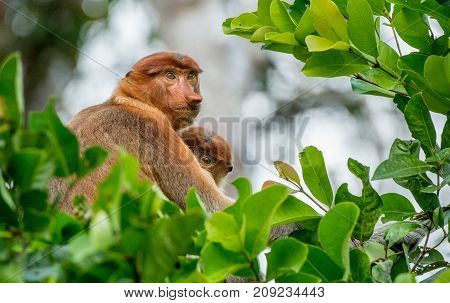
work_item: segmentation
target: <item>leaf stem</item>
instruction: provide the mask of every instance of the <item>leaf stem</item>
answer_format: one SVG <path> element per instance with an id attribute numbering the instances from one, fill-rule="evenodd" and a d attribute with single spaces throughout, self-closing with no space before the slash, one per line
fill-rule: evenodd
<path id="1" fill-rule="evenodd" d="M 312 197 L 304 190 L 302 186 L 288 179 L 287 180 L 287 181 L 294 185 L 294 186 L 298 188 L 299 192 L 303 194 L 308 198 L 317 206 L 326 213 L 329 210 L 325 208 L 322 205 Z"/>

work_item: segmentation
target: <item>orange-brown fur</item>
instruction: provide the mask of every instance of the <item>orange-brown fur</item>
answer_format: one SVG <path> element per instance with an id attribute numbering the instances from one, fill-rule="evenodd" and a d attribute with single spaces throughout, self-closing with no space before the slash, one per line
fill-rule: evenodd
<path id="1" fill-rule="evenodd" d="M 223 181 L 226 176 L 232 169 L 232 156 L 231 149 L 227 142 L 223 138 L 213 131 L 200 127 L 191 126 L 180 130 L 178 132 L 181 138 L 191 150 L 199 162 L 203 169 L 209 172 L 218 186 Z"/>
<path id="2" fill-rule="evenodd" d="M 121 80 L 111 98 L 104 103 L 87 108 L 78 113 L 69 123 L 69 127 L 77 136 L 82 149 L 92 145 L 100 145 L 111 153 L 104 164 L 77 184 L 60 203 L 60 208 L 69 213 L 73 212 L 71 200 L 75 194 L 84 194 L 91 203 L 95 199 L 97 186 L 106 176 L 114 162 L 116 152 L 121 146 L 140 161 L 140 177 L 155 182 L 169 199 L 184 207 L 184 200 L 189 187 L 194 186 L 209 212 L 223 209 L 233 201 L 221 193 L 211 176 L 204 171 L 190 149 L 185 145 L 175 131 L 192 123 L 199 111 L 202 99 L 199 88 L 198 74 L 201 70 L 196 62 L 190 57 L 168 52 L 162 52 L 145 57 L 136 63 L 126 77 Z M 64 190 L 65 186 L 57 181 L 53 181 L 49 189 L 53 195 L 60 190 Z"/>

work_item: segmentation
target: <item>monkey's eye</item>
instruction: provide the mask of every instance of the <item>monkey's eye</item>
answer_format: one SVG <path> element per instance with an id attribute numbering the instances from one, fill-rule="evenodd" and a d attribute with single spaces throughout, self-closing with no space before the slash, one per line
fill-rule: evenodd
<path id="1" fill-rule="evenodd" d="M 189 72 L 187 79 L 190 80 L 196 79 L 197 77 L 197 73 L 190 71 L 192 72 Z"/>
<path id="2" fill-rule="evenodd" d="M 201 159 L 201 160 L 204 164 L 209 165 L 212 163 L 212 159 L 211 158 L 207 156 L 203 156 Z"/>
<path id="3" fill-rule="evenodd" d="M 165 75 L 166 78 L 171 80 L 175 80 L 176 78 L 176 76 L 174 72 L 168 71 L 170 72 L 166 72 Z"/>

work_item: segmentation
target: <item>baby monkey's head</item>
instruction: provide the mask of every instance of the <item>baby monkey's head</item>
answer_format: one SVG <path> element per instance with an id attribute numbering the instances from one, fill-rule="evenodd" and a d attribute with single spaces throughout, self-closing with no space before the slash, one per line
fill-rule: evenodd
<path id="1" fill-rule="evenodd" d="M 232 163 L 232 156 L 230 147 L 226 141 L 220 136 L 212 131 L 209 130 L 202 127 L 193 127 L 195 126 L 182 129 L 178 132 L 181 138 L 190 149 L 198 160 L 203 169 L 209 172 L 217 184 L 218 185 L 233 168 Z"/>

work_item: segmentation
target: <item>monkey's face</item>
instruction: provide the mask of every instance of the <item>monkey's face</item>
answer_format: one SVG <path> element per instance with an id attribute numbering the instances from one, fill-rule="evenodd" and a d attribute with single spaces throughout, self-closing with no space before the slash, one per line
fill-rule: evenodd
<path id="1" fill-rule="evenodd" d="M 157 53 L 142 59 L 135 64 L 132 71 L 127 76 L 138 88 L 139 99 L 156 107 L 164 113 L 171 121 L 173 126 L 177 129 L 190 125 L 197 116 L 200 110 L 200 106 L 202 99 L 200 92 L 198 76 L 201 70 L 195 61 L 189 57 L 174 53 Z"/>
<path id="2" fill-rule="evenodd" d="M 188 127 L 190 128 L 182 129 L 179 133 L 181 138 L 192 151 L 203 169 L 210 173 L 218 186 L 233 169 L 232 162 L 232 155 L 230 146 L 227 143 L 222 137 L 211 131 L 200 127 Z"/>

